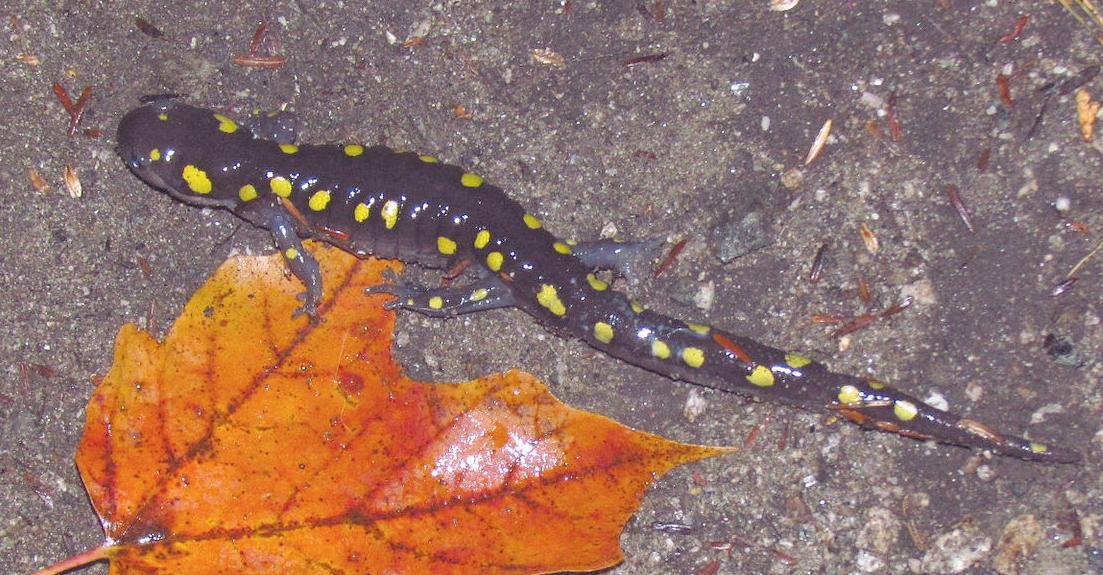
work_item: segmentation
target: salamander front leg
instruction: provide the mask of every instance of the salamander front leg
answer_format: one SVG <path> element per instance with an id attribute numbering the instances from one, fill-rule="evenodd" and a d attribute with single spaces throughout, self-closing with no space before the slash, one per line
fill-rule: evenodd
<path id="1" fill-rule="evenodd" d="M 322 296 L 322 279 L 319 265 L 312 255 L 304 249 L 300 239 L 295 230 L 293 221 L 287 213 L 278 210 L 271 216 L 268 227 L 271 231 L 279 250 L 284 257 L 292 273 L 304 283 L 306 291 L 298 295 L 299 299 L 303 301 L 303 305 L 294 312 L 292 318 L 305 313 L 313 319 L 317 314 L 317 306 Z"/>
<path id="2" fill-rule="evenodd" d="M 499 308 L 511 307 L 515 305 L 512 293 L 500 279 L 494 276 L 488 276 L 471 285 L 430 289 L 419 286 L 387 284 L 380 285 L 364 290 L 370 294 L 385 293 L 396 297 L 385 305 L 389 309 L 403 309 L 417 312 L 427 316 L 441 318 L 451 317 L 463 314 Z"/>

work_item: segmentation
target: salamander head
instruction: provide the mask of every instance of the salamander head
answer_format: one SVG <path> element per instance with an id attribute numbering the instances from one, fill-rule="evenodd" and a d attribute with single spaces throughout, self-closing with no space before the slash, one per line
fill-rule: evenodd
<path id="1" fill-rule="evenodd" d="M 237 125 L 230 119 L 212 112 L 178 103 L 166 98 L 160 98 L 128 112 L 119 123 L 116 150 L 131 171 L 150 186 L 163 190 L 175 198 L 194 205 L 232 209 L 236 203 L 235 199 L 216 189 L 206 171 L 219 151 L 211 149 L 209 138 L 219 130 L 229 134 L 237 130 Z"/>

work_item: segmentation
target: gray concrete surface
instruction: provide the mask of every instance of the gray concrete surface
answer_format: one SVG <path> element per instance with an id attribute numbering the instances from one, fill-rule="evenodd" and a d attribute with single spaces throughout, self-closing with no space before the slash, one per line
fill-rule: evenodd
<path id="1" fill-rule="evenodd" d="M 588 238 L 614 227 L 624 238 L 689 239 L 674 267 L 633 290 L 653 308 L 709 322 L 815 356 L 839 370 L 873 374 L 924 397 L 941 395 L 953 410 L 1086 453 L 1081 465 L 1046 466 L 866 432 L 807 413 L 687 386 L 610 360 L 577 342 L 558 339 L 513 310 L 443 322 L 404 316 L 398 352 L 413 375 L 451 381 L 516 366 L 532 370 L 568 402 L 673 438 L 704 443 L 752 443 L 744 453 L 679 469 L 657 484 L 622 538 L 627 560 L 609 573 L 947 573 L 958 559 L 965 573 L 1102 573 L 1100 441 L 1103 259 L 1088 262 L 1070 293 L 1054 298 L 1049 291 L 1099 240 L 1103 224 L 1101 146 L 1080 141 L 1072 96 L 1046 89 L 1099 62 L 1100 42 L 1055 2 L 804 2 L 787 13 L 768 12 L 766 1 L 613 1 L 502 1 L 265 3 L 17 2 L 2 9 L 0 117 L 0 266 L 2 347 L 0 393 L 0 573 L 27 573 L 103 540 L 72 461 L 93 376 L 106 371 L 115 333 L 123 322 L 138 322 L 162 333 L 187 297 L 230 252 L 271 250 L 267 237 L 226 215 L 180 206 L 130 176 L 112 152 L 116 121 L 144 94 L 178 92 L 194 103 L 237 112 L 286 106 L 300 114 L 304 141 L 355 140 L 423 150 L 478 171 L 506 189 L 561 235 Z M 883 308 L 910 293 L 918 297 L 912 308 L 839 341 L 812 314 L 855 314 Z M 50 90 L 55 81 L 75 95 L 88 84 L 94 92 L 80 127 L 101 129 L 100 137 L 65 136 L 67 117 Z M 288 62 L 276 71 L 236 67 L 260 20 Z M 750 213 L 764 223 L 751 234 L 765 246 L 727 264 L 732 225 Z M 1042 344 L 1050 333 L 1069 338 L 1075 365 L 1058 364 Z M 801 165 L 815 134 L 830 117 L 834 135 L 815 164 Z M 944 193 L 954 184 L 972 212 L 977 232 L 968 234 Z M 806 280 L 812 257 L 824 241 L 831 243 L 823 278 L 814 286 Z M 66 165 L 79 175 L 84 195 L 72 199 L 61 180 Z M 550 49 L 565 59 L 561 68 L 534 61 L 533 49 Z M 893 143 L 885 108 L 892 98 L 903 136 Z M 858 234 L 863 223 L 876 234 L 881 250 L 871 255 Z M 1030 18 L 1019 39 L 1001 44 L 1022 14 Z M 134 18 L 145 18 L 165 34 L 156 39 L 138 29 Z M 1006 74 L 1013 106 L 1002 103 L 996 77 Z M 871 303 L 854 295 L 859 275 L 871 285 Z M 29 169 L 46 178 L 45 190 L 33 189 Z M 1084 86 L 1103 98 L 1103 77 Z M 712 291 L 707 310 L 692 303 Z M 400 44 L 412 35 L 425 37 L 413 47 Z M 1064 546 L 1082 528 L 1082 542 Z"/>

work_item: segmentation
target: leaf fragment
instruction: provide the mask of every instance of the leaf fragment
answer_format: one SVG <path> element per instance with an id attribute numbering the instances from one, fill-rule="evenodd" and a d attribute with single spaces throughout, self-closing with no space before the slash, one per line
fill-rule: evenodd
<path id="1" fill-rule="evenodd" d="M 561 69 L 565 68 L 565 59 L 562 54 L 553 50 L 546 48 L 535 48 L 531 50 L 531 56 L 536 63 L 550 66 L 556 68 Z"/>
<path id="2" fill-rule="evenodd" d="M 1078 123 L 1083 141 L 1089 143 L 1093 141 L 1094 126 L 1100 107 L 1100 103 L 1092 100 L 1091 94 L 1085 89 L 1079 89 L 1075 96 Z"/>

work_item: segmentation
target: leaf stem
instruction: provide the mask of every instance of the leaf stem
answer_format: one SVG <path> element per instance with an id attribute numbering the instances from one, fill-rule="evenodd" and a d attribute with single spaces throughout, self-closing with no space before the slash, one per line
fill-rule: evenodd
<path id="1" fill-rule="evenodd" d="M 83 552 L 35 572 L 30 575 L 57 575 L 76 568 L 84 566 L 99 561 L 107 559 L 108 545 L 103 545 Z"/>

